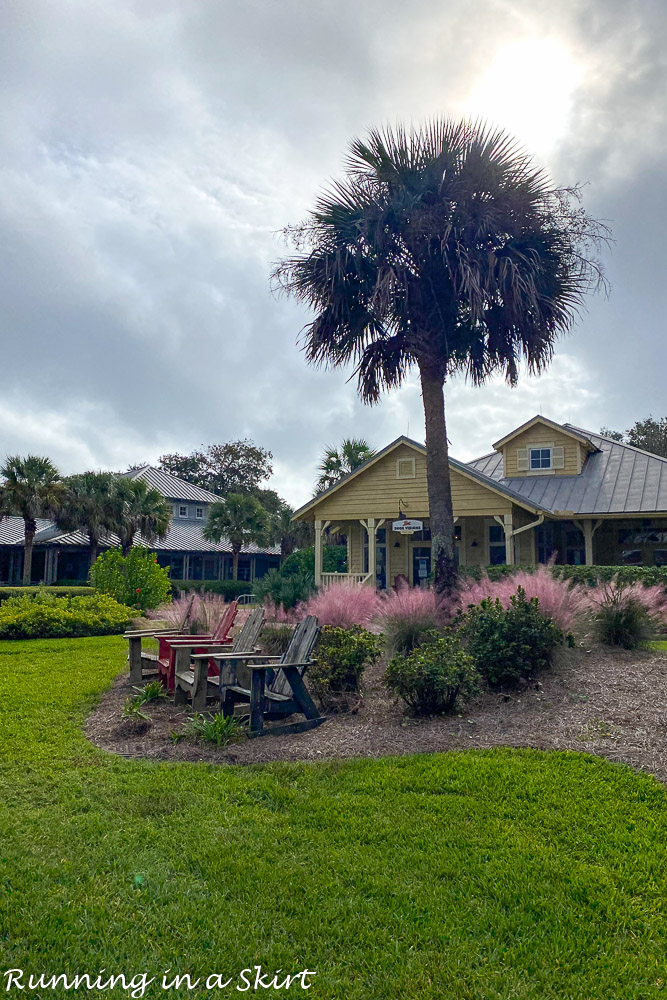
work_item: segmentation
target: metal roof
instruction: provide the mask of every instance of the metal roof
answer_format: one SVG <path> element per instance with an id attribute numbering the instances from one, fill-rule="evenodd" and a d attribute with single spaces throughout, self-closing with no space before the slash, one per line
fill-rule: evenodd
<path id="1" fill-rule="evenodd" d="M 567 511 L 576 515 L 627 514 L 653 514 L 667 511 L 667 459 L 653 455 L 631 446 L 566 423 L 563 428 L 585 436 L 597 450 L 587 456 L 581 474 L 570 476 L 528 476 L 504 478 L 502 453 L 494 452 L 469 463 L 469 467 L 498 484 L 504 485 L 530 503 L 540 504 L 552 513 Z"/>
<path id="2" fill-rule="evenodd" d="M 165 538 L 149 545 L 139 534 L 135 538 L 135 544 L 149 548 L 153 551 L 178 551 L 194 553 L 218 553 L 231 554 L 232 550 L 231 544 L 226 538 L 217 543 L 208 542 L 203 536 L 201 524 L 182 522 L 172 522 Z M 56 525 L 48 521 L 38 519 L 38 531 L 35 537 L 35 545 L 43 545 L 65 547 L 87 547 L 89 543 L 87 533 L 80 531 L 60 532 Z M 24 545 L 24 523 L 22 518 L 9 517 L 0 522 L 0 545 Z M 242 548 L 240 553 L 250 555 L 257 554 L 280 555 L 280 546 L 276 545 L 262 548 L 252 544 Z M 109 534 L 99 541 L 101 546 L 119 547 L 120 543 L 117 535 Z"/>
<path id="3" fill-rule="evenodd" d="M 159 491 L 165 498 L 173 500 L 182 500 L 203 503 L 213 503 L 221 501 L 221 497 L 169 474 L 160 469 L 147 465 L 122 475 L 133 480 L 142 479 L 151 487 Z"/>

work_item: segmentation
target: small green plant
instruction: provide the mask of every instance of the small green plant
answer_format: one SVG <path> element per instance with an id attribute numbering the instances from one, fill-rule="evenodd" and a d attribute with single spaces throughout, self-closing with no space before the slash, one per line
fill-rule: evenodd
<path id="1" fill-rule="evenodd" d="M 459 703 L 467 700 L 477 692 L 479 676 L 471 656 L 464 650 L 455 633 L 432 631 L 424 635 L 422 644 L 411 651 L 407 656 L 397 655 L 389 663 L 385 676 L 385 682 L 389 690 L 401 697 L 411 711 L 417 715 L 445 714 L 454 711 Z"/>
<path id="2" fill-rule="evenodd" d="M 499 599 L 484 598 L 479 604 L 470 606 L 458 619 L 459 631 L 479 671 L 491 685 L 514 684 L 521 679 L 549 666 L 554 650 L 565 642 L 564 634 L 551 619 L 543 616 L 537 598 L 527 599 L 524 589 L 518 586 L 517 593 L 511 596 L 509 608 L 504 608 Z"/>
<path id="3" fill-rule="evenodd" d="M 267 598 L 275 605 L 286 611 L 291 610 L 299 603 L 307 600 L 315 591 L 314 577 L 311 573 L 303 571 L 286 576 L 276 569 L 271 569 L 260 579 L 253 584 L 253 595 L 259 604 L 263 604 Z"/>
<path id="4" fill-rule="evenodd" d="M 196 742 L 204 742 L 214 744 L 219 747 L 243 739 L 247 726 L 247 720 L 232 716 L 225 717 L 221 714 L 205 713 L 195 713 L 182 723 L 181 731 L 170 734 L 175 743 L 183 739 L 190 739 Z"/>
<path id="5" fill-rule="evenodd" d="M 158 680 L 153 680 L 148 682 L 142 687 L 132 687 L 137 692 L 137 696 L 142 704 L 148 702 L 160 700 L 165 700 L 167 697 L 167 692 L 162 683 Z"/>
<path id="6" fill-rule="evenodd" d="M 136 721 L 139 720 L 150 722 L 150 718 L 140 709 L 144 702 L 138 695 L 133 696 L 128 696 L 125 701 L 122 712 L 122 718 Z"/>
<path id="7" fill-rule="evenodd" d="M 377 662 L 382 648 L 382 641 L 380 637 L 358 626 L 347 629 L 329 626 L 325 626 L 321 629 L 314 655 L 315 663 L 309 668 L 308 677 L 309 686 L 325 708 L 337 708 L 344 709 L 348 707 L 348 696 L 359 691 L 361 679 L 365 668 Z"/>
<path id="8" fill-rule="evenodd" d="M 168 575 L 168 568 L 160 567 L 154 554 L 145 549 L 134 547 L 125 557 L 119 549 L 111 549 L 100 555 L 90 570 L 90 580 L 95 589 L 100 593 L 109 595 L 121 603 L 142 611 L 156 608 L 167 600 L 172 587 Z"/>

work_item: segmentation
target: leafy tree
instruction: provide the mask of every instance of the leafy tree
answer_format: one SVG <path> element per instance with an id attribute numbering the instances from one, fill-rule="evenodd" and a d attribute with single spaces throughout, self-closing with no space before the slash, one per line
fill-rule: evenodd
<path id="1" fill-rule="evenodd" d="M 346 475 L 353 471 L 375 455 L 375 451 L 366 440 L 345 438 L 342 442 L 340 448 L 327 446 L 318 467 L 319 474 L 316 486 L 317 492 L 321 492 L 333 485 Z"/>
<path id="2" fill-rule="evenodd" d="M 229 493 L 253 493 L 260 484 L 272 475 L 272 453 L 245 439 L 227 443 L 208 446 L 205 450 L 197 450 L 187 456 L 175 453 L 161 456 L 159 461 L 161 469 L 200 487 L 223 496 Z"/>
<path id="3" fill-rule="evenodd" d="M 233 563 L 233 579 L 238 580 L 238 559 L 241 548 L 250 544 L 267 545 L 271 532 L 270 517 L 266 510 L 256 498 L 250 495 L 231 493 L 218 503 L 211 504 L 203 530 L 204 538 L 217 544 L 224 537 L 231 543 Z"/>
<path id="4" fill-rule="evenodd" d="M 128 556 L 137 533 L 141 534 L 144 541 L 149 545 L 154 544 L 157 539 L 165 536 L 169 528 L 172 515 L 172 507 L 157 489 L 151 488 L 143 479 L 131 479 L 120 476 L 115 479 L 113 527 L 120 540 L 123 555 Z"/>
<path id="5" fill-rule="evenodd" d="M 23 517 L 25 529 L 23 580 L 23 585 L 29 585 L 31 581 L 34 538 L 37 530 L 36 518 L 41 517 L 53 517 L 57 511 L 63 498 L 63 485 L 58 470 L 48 458 L 33 455 L 23 456 L 9 456 L 0 470 L 5 481 L 2 485 L 2 507 L 7 514 Z"/>
<path id="6" fill-rule="evenodd" d="M 428 493 L 436 592 L 449 593 L 456 581 L 453 519 L 443 387 L 450 376 L 462 371 L 477 386 L 499 372 L 514 386 L 523 359 L 532 373 L 541 372 L 551 359 L 557 337 L 570 329 L 585 294 L 603 280 L 596 254 L 607 230 L 589 218 L 579 203 L 579 189 L 556 190 L 510 137 L 481 124 L 440 119 L 410 133 L 403 128 L 370 131 L 367 139 L 352 141 L 345 178 L 321 194 L 306 222 L 284 231 L 294 253 L 278 264 L 273 277 L 278 286 L 316 312 L 304 335 L 306 358 L 312 365 L 355 366 L 361 399 L 376 404 L 384 391 L 399 387 L 415 365 L 419 372 L 425 413 Z"/>
<path id="7" fill-rule="evenodd" d="M 650 416 L 642 420 L 636 421 L 625 433 L 616 431 L 603 427 L 600 432 L 605 436 L 659 456 L 667 458 L 667 416 L 657 420 Z"/>
<path id="8" fill-rule="evenodd" d="M 89 537 L 89 568 L 97 558 L 100 539 L 106 534 L 115 530 L 118 508 L 116 496 L 116 477 L 110 472 L 86 472 L 68 477 L 64 481 L 64 492 L 62 504 L 56 514 L 55 520 L 59 527 L 66 531 L 83 530 Z"/>

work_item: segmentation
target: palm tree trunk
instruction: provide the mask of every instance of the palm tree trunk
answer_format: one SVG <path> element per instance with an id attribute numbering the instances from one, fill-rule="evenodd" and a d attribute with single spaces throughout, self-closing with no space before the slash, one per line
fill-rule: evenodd
<path id="1" fill-rule="evenodd" d="M 241 551 L 234 546 L 232 547 L 233 569 L 233 580 L 237 581 L 238 577 L 238 571 L 239 551 Z"/>
<path id="2" fill-rule="evenodd" d="M 431 560 L 436 595 L 448 596 L 456 585 L 455 538 L 444 402 L 444 378 L 435 368 L 421 360 L 419 366 L 425 416 L 427 463 L 427 482 L 431 535 Z"/>
<path id="3" fill-rule="evenodd" d="M 34 519 L 28 518 L 24 518 L 25 532 L 24 554 L 23 577 L 23 585 L 29 586 L 31 582 L 34 537 L 36 533 L 36 523 Z"/>
<path id="4" fill-rule="evenodd" d="M 93 537 L 89 535 L 89 569 L 91 569 L 97 558 L 99 545 L 98 544 L 98 539 Z"/>

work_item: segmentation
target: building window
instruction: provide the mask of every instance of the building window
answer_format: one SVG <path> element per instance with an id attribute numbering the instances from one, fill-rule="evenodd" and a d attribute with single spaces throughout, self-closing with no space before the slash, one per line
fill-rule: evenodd
<path id="1" fill-rule="evenodd" d="M 488 531 L 489 557 L 489 565 L 501 565 L 506 563 L 506 558 L 505 535 L 503 526 L 496 524 L 489 526 Z"/>
<path id="2" fill-rule="evenodd" d="M 416 465 L 414 456 L 409 458 L 401 458 L 396 461 L 396 478 L 399 479 L 416 478 Z"/>
<path id="3" fill-rule="evenodd" d="M 667 566 L 667 549 L 654 549 L 654 562 L 656 566 Z"/>
<path id="4" fill-rule="evenodd" d="M 182 518 L 187 518 L 188 514 L 188 507 L 185 505 L 180 505 L 179 508 L 179 514 L 178 516 Z"/>
<path id="5" fill-rule="evenodd" d="M 622 550 L 622 563 L 629 565 L 642 565 L 642 553 L 641 549 L 634 549 L 630 550 Z"/>
<path id="6" fill-rule="evenodd" d="M 196 518 L 199 519 L 203 519 L 204 515 L 204 511 L 203 507 L 197 507 L 196 510 Z"/>
<path id="7" fill-rule="evenodd" d="M 530 448 L 530 466 L 531 470 L 552 469 L 552 452 L 551 448 Z"/>
<path id="8" fill-rule="evenodd" d="M 171 554 L 169 560 L 170 574 L 169 572 L 170 578 L 178 580 L 183 579 L 184 565 L 184 559 L 183 555 L 175 555 Z"/>

